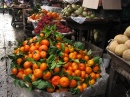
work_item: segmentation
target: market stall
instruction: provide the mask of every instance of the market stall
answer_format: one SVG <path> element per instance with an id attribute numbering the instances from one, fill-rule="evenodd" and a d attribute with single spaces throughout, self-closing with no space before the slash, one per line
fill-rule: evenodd
<path id="1" fill-rule="evenodd" d="M 130 59 L 129 52 L 130 41 L 129 37 L 129 29 L 122 34 L 114 38 L 106 48 L 107 53 L 104 54 L 105 49 L 106 38 L 111 27 L 113 19 L 112 17 L 105 17 L 104 14 L 100 13 L 97 10 L 98 6 L 102 6 L 101 0 L 96 5 L 97 8 L 93 10 L 91 7 L 89 2 L 86 2 L 90 5 L 84 5 L 87 0 L 65 0 L 61 1 L 57 0 L 56 3 L 59 2 L 65 5 L 61 7 L 44 5 L 36 4 L 32 9 L 27 6 L 16 6 L 12 7 L 13 14 L 12 15 L 12 26 L 19 25 L 19 21 L 23 26 L 23 30 L 25 36 L 23 40 L 18 42 L 14 41 L 14 43 L 8 42 L 8 47 L 4 46 L 5 53 L 4 62 L 5 66 L 3 71 L 0 76 L 6 72 L 7 75 L 0 84 L 2 88 L 3 93 L 2 94 L 6 93 L 8 97 L 39 97 L 43 96 L 47 97 L 112 97 L 111 89 L 112 90 L 114 75 L 116 71 L 127 79 L 130 80 L 129 72 L 130 68 L 129 63 Z M 101 46 L 99 47 L 93 44 L 93 38 L 98 36 L 101 40 Z M 110 67 L 105 67 L 105 58 L 108 58 L 103 56 L 105 54 L 110 56 L 111 58 L 110 64 L 108 63 Z M 101 30 L 102 35 L 97 34 L 97 30 Z M 108 75 L 105 71 L 110 69 L 110 73 Z M 129 90 L 126 94 L 129 95 Z M 22 12 L 19 16 L 19 12 Z M 119 46 L 116 50 L 116 48 L 119 44 Z M 4 91 L 5 88 L 8 91 Z M 52 0 L 51 3 L 55 2 Z M 1 72 L 3 70 L 0 68 Z M 83 5 L 80 4 L 83 2 Z M 7 78 L 7 81 L 4 80 Z"/>
<path id="2" fill-rule="evenodd" d="M 129 43 L 130 41 L 129 36 L 130 38 L 129 29 L 130 27 L 127 27 L 123 34 L 120 34 L 116 35 L 109 45 L 108 45 L 106 49 L 107 49 L 108 54 L 112 57 L 112 60 L 110 70 L 110 76 L 109 80 L 108 87 L 107 97 L 110 97 L 111 96 L 111 92 L 114 79 L 114 77 L 116 73 L 117 72 L 122 75 L 128 80 L 130 80 L 130 59 L 129 61 L 130 56 L 129 58 L 130 43 Z M 128 89 L 129 89 L 129 87 L 125 87 Z M 126 83 L 128 84 L 127 81 Z"/>

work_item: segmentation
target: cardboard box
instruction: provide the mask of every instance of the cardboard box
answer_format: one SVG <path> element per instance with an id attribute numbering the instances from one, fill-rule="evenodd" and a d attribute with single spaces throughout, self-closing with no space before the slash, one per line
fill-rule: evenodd
<path id="1" fill-rule="evenodd" d="M 103 6 L 103 9 L 106 10 L 121 10 L 122 9 L 121 6 L 121 0 L 83 0 L 83 2 L 82 6 L 85 7 L 93 9 L 98 9 L 98 6 Z"/>

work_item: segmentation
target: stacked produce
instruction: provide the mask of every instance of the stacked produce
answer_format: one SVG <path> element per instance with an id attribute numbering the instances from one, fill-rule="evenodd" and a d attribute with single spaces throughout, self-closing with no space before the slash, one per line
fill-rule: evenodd
<path id="1" fill-rule="evenodd" d="M 42 18 L 38 21 L 38 25 L 37 26 L 34 30 L 35 33 L 39 33 L 43 30 L 46 25 L 49 25 L 50 26 L 55 24 L 56 26 L 56 30 L 57 30 L 62 33 L 67 33 L 71 32 L 71 29 L 68 27 L 62 24 L 62 23 L 58 21 L 54 21 L 52 20 L 54 19 L 49 16 L 46 15 L 42 16 Z"/>
<path id="2" fill-rule="evenodd" d="M 100 77 L 100 71 L 101 73 L 100 66 L 101 62 L 99 57 L 92 57 L 91 55 L 91 51 L 88 51 L 84 49 L 84 45 L 80 42 L 76 42 L 72 43 L 72 41 L 65 38 L 60 33 L 56 31 L 56 26 L 55 25 L 51 26 L 46 26 L 42 32 L 38 35 L 35 37 L 26 40 L 20 43 L 19 43 L 18 47 L 14 49 L 14 53 L 13 53 L 8 57 L 12 59 L 11 66 L 12 73 L 11 76 L 14 80 L 15 85 L 19 84 L 21 87 L 25 87 L 29 89 L 29 90 L 36 89 L 40 89 L 49 92 L 55 92 L 68 91 L 72 93 L 73 94 L 77 94 L 83 92 L 87 87 L 92 86 L 93 86 Z"/>
<path id="3" fill-rule="evenodd" d="M 37 20 L 41 19 L 42 16 L 46 15 L 55 20 L 61 20 L 60 14 L 56 12 L 51 12 L 44 9 L 39 10 L 37 13 L 33 13 L 29 18 L 33 20 Z"/>
<path id="4" fill-rule="evenodd" d="M 130 61 L 130 26 L 128 27 L 127 28 L 123 34 L 119 34 L 115 36 L 113 40 L 108 47 L 109 49 L 110 50 L 117 55 L 128 61 Z"/>
<path id="5" fill-rule="evenodd" d="M 86 8 L 79 5 L 73 4 L 69 5 L 67 5 L 62 11 L 62 15 L 66 17 L 71 16 L 76 17 L 80 17 L 93 18 L 98 18 L 94 16 L 96 15 L 91 11 L 90 11 Z"/>

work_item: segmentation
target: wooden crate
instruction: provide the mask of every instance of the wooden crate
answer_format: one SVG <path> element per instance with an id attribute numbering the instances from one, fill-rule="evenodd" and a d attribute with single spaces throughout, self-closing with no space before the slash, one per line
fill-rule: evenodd
<path id="1" fill-rule="evenodd" d="M 129 62 L 118 56 L 112 52 L 107 48 L 107 51 L 108 53 L 111 57 L 114 63 L 119 67 L 125 70 L 126 70 L 126 72 L 130 73 L 130 62 Z"/>

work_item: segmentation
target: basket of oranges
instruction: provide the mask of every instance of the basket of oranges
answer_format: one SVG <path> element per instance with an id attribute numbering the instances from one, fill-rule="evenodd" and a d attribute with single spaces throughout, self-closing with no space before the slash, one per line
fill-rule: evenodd
<path id="1" fill-rule="evenodd" d="M 12 60 L 11 65 L 11 73 L 12 71 L 11 77 L 14 78 L 14 84 L 27 89 L 30 91 L 34 91 L 29 93 L 36 93 L 39 95 L 44 96 L 51 95 L 51 97 L 61 97 L 61 95 L 65 97 L 72 97 L 72 95 L 81 95 L 81 97 L 87 97 L 82 95 L 88 95 L 91 88 L 91 92 L 96 90 L 97 89 L 93 87 L 97 87 L 100 88 L 103 86 L 104 82 L 104 77 L 102 77 L 106 74 L 104 72 L 102 76 L 102 62 L 100 57 L 98 56 L 92 57 L 91 55 L 91 51 L 86 50 L 81 42 L 74 42 L 74 43 L 70 40 L 65 38 L 63 35 L 56 31 L 56 26 L 55 25 L 51 26 L 45 26 L 43 31 L 38 35 L 29 39 L 25 40 L 21 43 L 20 42 L 16 48 L 15 48 L 13 53 L 8 56 Z M 36 90 L 40 91 L 41 92 L 36 92 Z M 102 84 L 101 86 L 98 84 Z"/>

